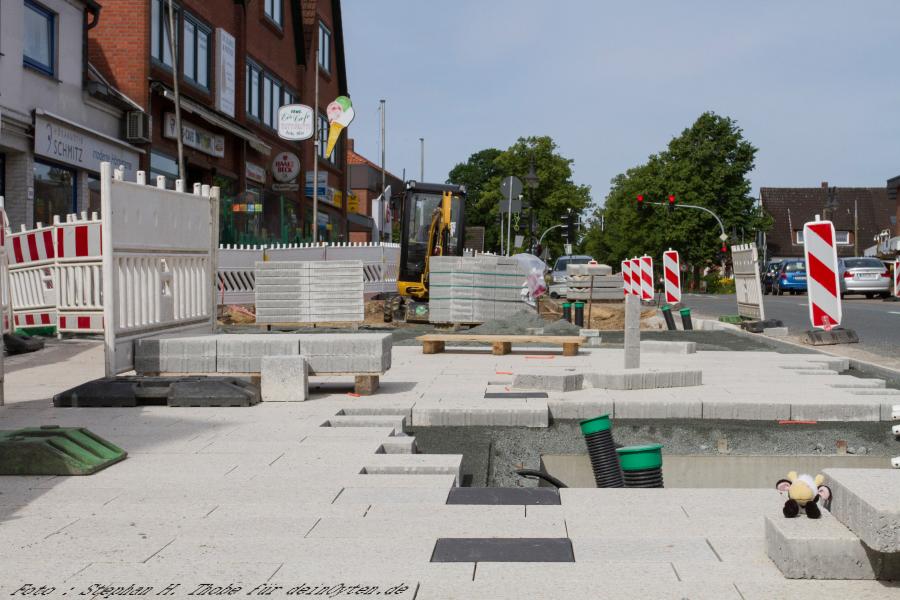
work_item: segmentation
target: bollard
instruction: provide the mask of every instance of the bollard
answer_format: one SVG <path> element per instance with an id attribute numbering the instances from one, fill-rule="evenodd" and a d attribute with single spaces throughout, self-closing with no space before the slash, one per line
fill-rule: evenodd
<path id="1" fill-rule="evenodd" d="M 691 312 L 689 308 L 684 308 L 680 310 L 681 319 L 682 317 L 683 329 L 686 331 L 693 330 L 692 322 L 691 317 Z"/>
<path id="2" fill-rule="evenodd" d="M 584 327 L 584 302 L 574 302 L 574 324 L 579 327 Z"/>
<path id="3" fill-rule="evenodd" d="M 572 309 L 571 311 L 572 304 L 567 302 L 562 304 L 562 319 L 568 322 L 572 322 Z"/>
<path id="4" fill-rule="evenodd" d="M 585 439 L 597 488 L 617 488 L 626 487 L 611 432 L 611 422 L 607 413 L 598 417 L 580 422 L 580 426 Z"/>
<path id="5" fill-rule="evenodd" d="M 671 313 L 671 306 L 667 304 L 660 307 L 668 330 L 671 331 L 677 330 L 674 318 Z"/>
<path id="6" fill-rule="evenodd" d="M 663 488 L 661 443 L 648 445 L 630 446 L 616 449 L 621 466 L 625 487 L 632 488 Z"/>
<path id="7" fill-rule="evenodd" d="M 625 297 L 624 349 L 624 369 L 635 369 L 640 367 L 640 315 L 641 309 L 639 296 L 634 295 L 630 295 Z"/>

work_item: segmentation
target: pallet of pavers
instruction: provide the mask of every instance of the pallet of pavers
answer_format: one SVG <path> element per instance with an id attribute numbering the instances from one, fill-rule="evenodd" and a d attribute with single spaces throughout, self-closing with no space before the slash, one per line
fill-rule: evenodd
<path id="1" fill-rule="evenodd" d="M 478 256 L 474 257 L 435 257 L 430 260 L 430 279 L 429 320 L 435 323 L 465 323 L 474 324 L 507 317 L 522 309 L 522 286 L 526 278 L 516 259 L 496 256 Z"/>
<path id="2" fill-rule="evenodd" d="M 624 297 L 623 290 L 623 281 L 621 273 L 613 275 L 611 266 L 600 264 L 569 264 L 567 268 L 567 300 L 587 300 L 622 301 Z"/>
<path id="3" fill-rule="evenodd" d="M 307 399 L 307 376 L 353 376 L 355 380 L 355 392 L 361 394 L 370 394 L 377 390 L 380 378 L 391 366 L 392 337 L 390 333 L 299 334 L 277 333 L 248 333 L 244 334 L 217 334 L 201 336 L 180 336 L 139 339 L 134 346 L 136 372 L 140 375 L 159 375 L 176 376 L 205 374 L 262 377 L 263 401 L 273 399 L 267 398 L 266 379 L 267 370 L 276 378 L 286 377 L 289 371 L 294 380 L 291 385 L 295 400 Z"/>
<path id="4" fill-rule="evenodd" d="M 290 325 L 325 322 L 360 322 L 364 320 L 364 286 L 363 265 L 362 261 L 263 261 L 255 264 L 255 294 L 257 323 L 264 326 L 279 325 Z"/>

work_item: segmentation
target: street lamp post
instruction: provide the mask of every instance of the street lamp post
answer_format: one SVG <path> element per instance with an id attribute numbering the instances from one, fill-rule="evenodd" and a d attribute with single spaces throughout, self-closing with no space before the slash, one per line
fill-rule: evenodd
<path id="1" fill-rule="evenodd" d="M 525 178 L 525 183 L 531 191 L 529 192 L 530 198 L 530 211 L 531 220 L 530 235 L 532 242 L 532 246 L 534 243 L 534 233 L 537 225 L 536 222 L 536 212 L 535 191 L 539 184 L 539 179 L 535 171 L 534 158 L 533 155 L 531 158 L 529 171 Z M 535 247 L 532 247 L 532 251 L 534 251 Z"/>

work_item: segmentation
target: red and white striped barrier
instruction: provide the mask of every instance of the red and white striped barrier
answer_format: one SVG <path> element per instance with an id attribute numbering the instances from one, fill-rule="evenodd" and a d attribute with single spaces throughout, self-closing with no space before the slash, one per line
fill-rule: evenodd
<path id="1" fill-rule="evenodd" d="M 804 251 L 806 263 L 808 296 L 809 314 L 812 327 L 828 330 L 841 324 L 842 312 L 834 224 L 829 221 L 815 221 L 804 224 Z"/>
<path id="2" fill-rule="evenodd" d="M 82 213 L 80 218 L 76 215 L 67 215 L 66 222 L 55 221 L 57 250 L 58 316 L 58 331 L 74 333 L 103 333 L 102 266 L 101 222 L 95 212 L 89 220 L 87 213 Z"/>
<path id="3" fill-rule="evenodd" d="M 680 303 L 682 298 L 680 268 L 680 259 L 679 254 L 676 250 L 669 249 L 663 253 L 663 263 L 665 299 L 668 304 L 676 304 Z"/>
<path id="4" fill-rule="evenodd" d="M 894 262 L 893 269 L 894 293 L 895 297 L 900 297 L 900 259 L 896 259 Z"/>
<path id="5" fill-rule="evenodd" d="M 621 269 L 623 280 L 623 291 L 625 296 L 631 295 L 631 271 L 630 260 L 622 260 L 621 263 Z"/>
<path id="6" fill-rule="evenodd" d="M 0 311 L 2 311 L 2 330 L 0 334 L 4 334 L 9 331 L 11 324 L 11 320 L 7 250 L 5 244 L 6 229 L 8 222 L 4 207 L 4 198 L 0 195 L 0 306 Z M 3 361 L 3 352 L 0 350 L 0 406 L 4 405 L 4 381 L 5 377 Z"/>
<path id="7" fill-rule="evenodd" d="M 654 299 L 653 260 L 650 256 L 645 255 L 640 258 L 641 272 L 641 280 L 640 284 L 641 298 L 642 301 L 651 301 Z"/>
<path id="8" fill-rule="evenodd" d="M 54 274 L 56 255 L 53 233 L 55 227 L 39 224 L 34 230 L 26 230 L 23 225 L 20 232 L 6 234 L 5 244 L 9 261 L 10 296 L 14 317 L 14 327 L 56 326 L 57 313 L 56 307 L 57 293 Z"/>
<path id="9" fill-rule="evenodd" d="M 639 258 L 635 257 L 635 258 L 630 259 L 631 277 L 631 294 L 640 297 L 641 295 L 641 266 Z"/>

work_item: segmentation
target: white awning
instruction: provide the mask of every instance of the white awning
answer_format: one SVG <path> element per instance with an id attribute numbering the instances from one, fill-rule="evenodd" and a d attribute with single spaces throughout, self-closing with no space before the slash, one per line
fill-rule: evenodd
<path id="1" fill-rule="evenodd" d="M 188 113 L 198 116 L 211 124 L 245 140 L 256 151 L 267 156 L 271 155 L 272 147 L 250 131 L 205 107 L 183 96 L 180 99 L 181 108 Z M 161 92 L 163 96 L 173 101 L 175 96 L 173 91 L 162 84 L 157 83 L 153 85 Z"/>

